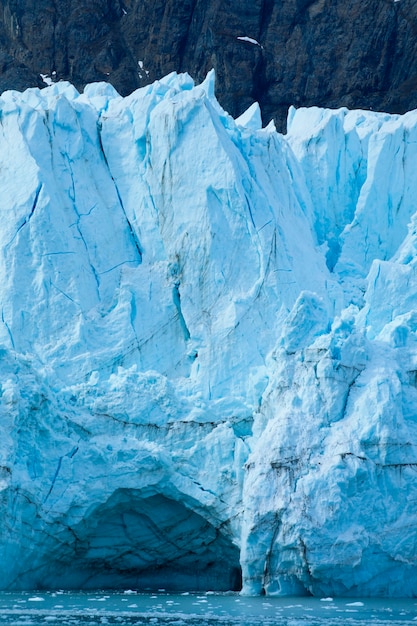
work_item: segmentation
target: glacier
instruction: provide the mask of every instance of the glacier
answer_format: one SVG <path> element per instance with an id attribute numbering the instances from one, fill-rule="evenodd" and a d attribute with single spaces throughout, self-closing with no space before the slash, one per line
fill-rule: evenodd
<path id="1" fill-rule="evenodd" d="M 257 103 L 235 121 L 215 100 L 213 72 L 197 87 L 187 74 L 172 74 L 123 98 L 106 83 L 89 84 L 81 94 L 67 82 L 25 92 L 7 91 L 0 98 L 0 298 L 1 302 L 0 585 L 5 590 L 126 588 L 239 590 L 248 595 L 412 596 L 417 594 L 417 246 L 417 111 L 402 116 L 366 111 L 290 108 L 287 135 L 277 133 L 272 122 L 263 129 Z"/>

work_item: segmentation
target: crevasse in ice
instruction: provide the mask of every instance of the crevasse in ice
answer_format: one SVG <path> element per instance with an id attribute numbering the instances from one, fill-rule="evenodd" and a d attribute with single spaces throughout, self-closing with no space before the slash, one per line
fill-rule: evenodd
<path id="1" fill-rule="evenodd" d="M 185 589 L 240 589 L 240 571 L 245 594 L 408 595 L 417 594 L 417 253 L 417 111 L 401 116 L 351 110 L 290 109 L 287 135 L 278 135 L 272 123 L 263 129 L 256 104 L 234 121 L 215 100 L 213 73 L 197 87 L 188 75 L 171 75 L 122 99 L 108 84 L 89 85 L 81 95 L 66 82 L 24 92 L 5 92 L 0 99 L 0 297 L 1 301 L 0 584 L 4 589 L 125 587 Z"/>

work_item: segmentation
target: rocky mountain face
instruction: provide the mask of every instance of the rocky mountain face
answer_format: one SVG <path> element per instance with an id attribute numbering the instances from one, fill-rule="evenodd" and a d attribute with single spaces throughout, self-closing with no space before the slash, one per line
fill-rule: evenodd
<path id="1" fill-rule="evenodd" d="M 217 73 L 217 95 L 222 105 L 234 116 L 238 115 L 255 100 L 260 103 L 265 123 L 274 117 L 279 128 L 284 129 L 289 104 L 375 109 L 402 113 L 417 106 L 417 4 L 412 0 L 300 0 L 75 0 L 0 0 L 0 89 L 22 89 L 32 86 L 44 86 L 41 73 L 55 80 L 70 80 L 78 89 L 88 82 L 107 80 L 124 95 L 173 71 L 187 71 L 199 82 L 212 67 Z"/>

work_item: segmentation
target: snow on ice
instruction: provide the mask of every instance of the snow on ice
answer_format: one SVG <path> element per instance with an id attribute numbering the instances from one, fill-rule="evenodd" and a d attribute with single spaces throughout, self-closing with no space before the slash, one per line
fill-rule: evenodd
<path id="1" fill-rule="evenodd" d="M 238 36 L 237 38 L 238 40 L 253 44 L 253 45 L 257 45 L 260 46 L 259 42 L 255 39 L 247 36 Z"/>
<path id="2" fill-rule="evenodd" d="M 0 478 L 0 578 L 3 588 L 102 588 L 239 589 L 243 577 L 243 593 L 276 595 L 312 593 L 320 596 L 413 595 L 417 592 L 416 548 L 417 536 L 417 204 L 417 111 L 399 117 L 366 111 L 290 109 L 287 136 L 276 133 L 273 123 L 262 129 L 257 104 L 236 121 L 221 108 L 214 97 L 214 74 L 197 87 L 189 76 L 172 74 L 123 98 L 107 83 L 89 85 L 81 95 L 69 83 L 56 83 L 42 90 L 6 91 L 0 99 L 0 190 L 1 401 Z"/>

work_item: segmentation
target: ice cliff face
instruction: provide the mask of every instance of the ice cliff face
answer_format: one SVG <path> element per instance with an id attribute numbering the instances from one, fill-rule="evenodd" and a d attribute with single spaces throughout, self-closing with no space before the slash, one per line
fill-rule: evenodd
<path id="1" fill-rule="evenodd" d="M 87 588 L 137 586 L 142 588 L 239 589 L 242 570 L 244 594 L 268 594 L 411 595 L 416 593 L 417 341 L 417 185 L 414 175 L 417 152 L 417 112 L 399 116 L 345 110 L 291 109 L 287 136 L 277 134 L 272 124 L 262 130 L 256 104 L 235 121 L 215 101 L 212 74 L 197 88 L 187 75 L 172 75 L 123 99 L 107 84 L 89 85 L 81 95 L 67 83 L 23 93 L 5 92 L 0 99 L 1 298 L 0 582 L 7 589 L 44 587 Z"/>

